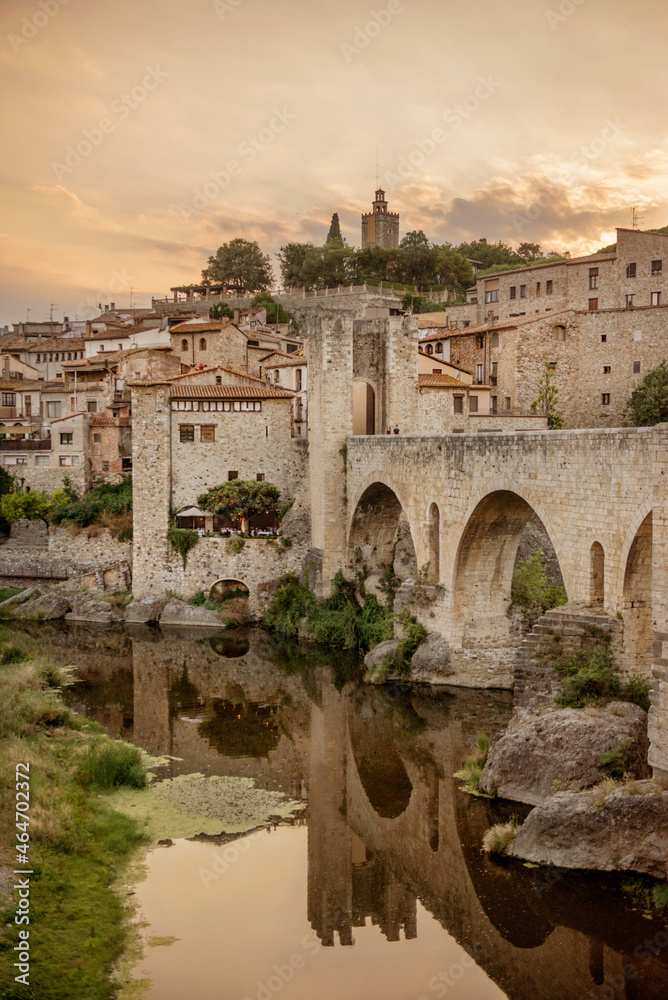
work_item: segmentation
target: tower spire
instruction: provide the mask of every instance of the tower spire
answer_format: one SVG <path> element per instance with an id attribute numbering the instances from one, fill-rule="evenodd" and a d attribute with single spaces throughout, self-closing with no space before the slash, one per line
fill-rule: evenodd
<path id="1" fill-rule="evenodd" d="M 377 181 L 376 185 L 376 189 L 379 189 L 380 186 L 379 181 L 379 166 L 378 151 L 378 147 L 376 147 L 376 181 Z"/>

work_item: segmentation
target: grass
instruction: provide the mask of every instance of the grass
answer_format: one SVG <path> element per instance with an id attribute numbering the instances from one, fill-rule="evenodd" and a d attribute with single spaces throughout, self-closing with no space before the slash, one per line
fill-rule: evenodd
<path id="1" fill-rule="evenodd" d="M 192 606 L 203 607 L 209 610 L 214 610 L 219 611 L 226 602 L 239 598 L 247 599 L 249 596 L 248 590 L 239 587 L 219 593 L 215 598 L 202 591 L 198 591 L 185 602 Z"/>
<path id="2" fill-rule="evenodd" d="M 619 742 L 614 750 L 602 753 L 600 757 L 599 767 L 608 776 L 617 780 L 622 779 L 627 771 L 625 763 L 627 753 L 634 741 L 631 737 L 627 737 L 619 741 Z"/>
<path id="3" fill-rule="evenodd" d="M 14 868 L 14 774 L 17 761 L 30 763 L 30 852 L 31 882 L 30 917 L 31 987 L 14 982 L 17 929 L 13 922 L 17 899 L 4 896 L 0 902 L 0 995 L 7 1000 L 36 996 L 43 1000 L 109 1000 L 115 992 L 109 974 L 125 943 L 124 905 L 111 887 L 134 851 L 145 841 L 135 822 L 99 803 L 98 790 L 125 782 L 136 785 L 146 780 L 137 749 L 108 739 L 97 725 L 71 712 L 62 702 L 61 689 L 69 680 L 69 671 L 37 658 L 23 638 L 20 646 L 6 630 L 0 633 L 0 650 L 23 648 L 24 657 L 0 668 L 0 863 Z"/>
<path id="4" fill-rule="evenodd" d="M 467 757 L 463 768 L 454 774 L 454 777 L 462 781 L 460 790 L 474 796 L 492 798 L 494 794 L 485 792 L 480 788 L 480 783 L 489 752 L 489 740 L 484 732 L 478 732 L 476 739 L 476 745 L 471 755 Z"/>
<path id="5" fill-rule="evenodd" d="M 514 839 L 520 827 L 514 818 L 505 823 L 496 824 L 487 830 L 483 837 L 482 848 L 484 852 L 499 856 L 506 856 L 508 848 Z"/>
<path id="6" fill-rule="evenodd" d="M 7 587 L 5 588 L 0 588 L 0 603 L 13 597 L 22 592 L 26 588 L 15 588 Z"/>

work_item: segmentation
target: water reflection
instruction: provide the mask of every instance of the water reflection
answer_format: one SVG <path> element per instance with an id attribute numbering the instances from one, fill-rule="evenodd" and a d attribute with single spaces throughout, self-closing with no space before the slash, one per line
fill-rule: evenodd
<path id="1" fill-rule="evenodd" d="M 79 684 L 71 696 L 77 708 L 154 753 L 172 755 L 171 771 L 252 776 L 262 785 L 309 801 L 307 911 L 309 923 L 325 947 L 354 947 L 356 927 L 375 925 L 388 942 L 408 941 L 421 935 L 417 915 L 423 906 L 509 997 L 542 1000 L 588 997 L 664 998 L 668 993 L 668 919 L 648 918 L 623 889 L 631 880 L 523 867 L 519 863 L 496 864 L 480 852 L 481 836 L 489 824 L 523 809 L 462 796 L 452 778 L 480 729 L 492 736 L 507 724 L 512 707 L 509 693 L 460 690 L 365 689 L 346 679 L 351 664 L 339 659 L 332 667 L 324 653 L 289 650 L 261 632 L 203 641 L 177 632 L 165 637 L 151 629 L 113 635 L 57 629 L 47 640 L 57 658 L 78 664 Z"/>

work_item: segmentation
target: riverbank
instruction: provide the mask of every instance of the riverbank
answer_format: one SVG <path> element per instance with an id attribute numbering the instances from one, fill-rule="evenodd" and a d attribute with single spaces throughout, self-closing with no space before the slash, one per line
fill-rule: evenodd
<path id="1" fill-rule="evenodd" d="M 2 630 L 0 636 L 0 899 L 3 918 L 0 933 L 0 994 L 7 1000 L 30 997 L 46 1000 L 106 1000 L 114 995 L 112 968 L 129 942 L 128 911 L 115 887 L 146 838 L 135 821 L 112 809 L 99 798 L 101 791 L 122 785 L 140 787 L 147 783 L 139 749 L 109 739 L 98 725 L 76 714 L 65 705 L 61 694 L 70 672 L 39 656 L 37 645 L 25 636 Z M 15 981 L 25 970 L 15 967 L 18 941 L 29 953 L 27 980 Z M 16 813 L 18 791 L 25 793 L 20 802 L 29 809 Z M 29 887 L 20 891 L 24 902 L 19 902 L 18 878 Z"/>

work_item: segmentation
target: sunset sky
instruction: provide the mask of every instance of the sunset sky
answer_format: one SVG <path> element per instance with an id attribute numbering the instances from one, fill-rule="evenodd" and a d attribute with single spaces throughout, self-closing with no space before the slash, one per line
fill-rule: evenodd
<path id="1" fill-rule="evenodd" d="M 0 323 L 49 317 L 90 317 L 103 302 L 143 304 L 176 284 L 197 281 L 210 253 L 236 235 L 257 241 L 271 255 L 287 240 L 324 241 L 332 212 L 339 211 L 344 237 L 359 246 L 359 214 L 370 206 L 376 179 L 376 147 L 391 209 L 401 212 L 401 234 L 421 228 L 436 242 L 478 238 L 539 241 L 545 248 L 586 252 L 614 240 L 614 226 L 631 226 L 631 206 L 640 204 L 643 229 L 668 224 L 668 128 L 665 110 L 668 70 L 665 49 L 668 9 L 662 0 L 480 0 L 474 5 L 441 0 L 339 0 L 335 5 L 302 0 L 4 0 L 0 9 L 1 98 L 5 136 L 2 169 Z"/>

